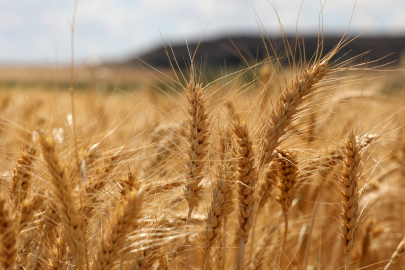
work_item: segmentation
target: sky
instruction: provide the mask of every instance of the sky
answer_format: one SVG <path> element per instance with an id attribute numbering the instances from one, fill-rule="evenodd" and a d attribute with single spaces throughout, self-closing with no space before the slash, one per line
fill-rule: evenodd
<path id="1" fill-rule="evenodd" d="M 161 37 L 173 44 L 185 44 L 186 40 L 193 41 L 198 40 L 204 33 L 203 40 L 210 40 L 219 37 L 259 33 L 258 21 L 262 24 L 269 36 L 280 35 L 278 15 L 286 33 L 295 34 L 297 24 L 300 34 L 317 34 L 321 7 L 320 0 L 235 0 L 78 0 L 75 24 L 74 46 L 75 62 L 96 63 L 101 60 L 129 59 L 134 55 L 139 56 L 162 45 Z M 71 28 L 75 0 L 19 0 L 17 1 L 0 1 L 0 64 L 36 64 L 53 63 L 68 64 L 71 57 Z M 353 15 L 349 30 L 350 34 L 358 34 L 370 27 L 365 35 L 405 35 L 405 0 L 327 0 L 323 10 L 323 27 L 326 34 L 342 35 L 348 26 L 353 11 Z M 277 12 L 270 3 L 276 8 Z"/>

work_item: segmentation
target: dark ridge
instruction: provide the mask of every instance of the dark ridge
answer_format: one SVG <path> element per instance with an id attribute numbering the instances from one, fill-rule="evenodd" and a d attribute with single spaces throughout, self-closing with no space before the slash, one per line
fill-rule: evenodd
<path id="1" fill-rule="evenodd" d="M 203 64 L 204 66 L 213 68 L 223 66 L 226 61 L 226 66 L 245 65 L 247 63 L 251 65 L 267 58 L 266 50 L 263 41 L 261 37 L 229 37 L 208 41 L 204 41 L 199 45 L 195 59 L 197 64 Z M 351 42 L 341 50 L 340 55 L 346 54 L 345 59 L 370 51 L 369 53 L 357 61 L 384 59 L 378 62 L 379 65 L 388 63 L 399 59 L 401 53 L 405 52 L 405 37 L 359 37 Z M 153 67 L 170 67 L 166 53 L 163 46 L 150 52 L 138 57 Z M 190 63 L 190 59 L 187 47 L 184 43 L 180 45 L 173 45 L 171 50 L 168 46 L 170 56 L 173 61 L 173 51 L 181 68 L 183 68 Z M 305 47 L 305 54 L 307 61 L 313 56 L 318 47 L 318 37 L 304 37 Z M 330 51 L 340 41 L 341 37 L 324 37 L 324 53 Z M 285 55 L 285 47 L 281 38 L 274 38 L 270 41 L 280 57 Z M 135 58 L 122 62 L 121 64 L 136 66 L 142 65 L 142 62 Z M 288 41 L 293 51 L 297 39 L 288 37 Z M 197 41 L 188 45 L 194 53 L 197 46 Z M 296 60 L 300 58 L 297 50 Z M 267 47 L 270 42 L 266 39 Z M 274 52 L 269 55 L 273 56 Z"/>

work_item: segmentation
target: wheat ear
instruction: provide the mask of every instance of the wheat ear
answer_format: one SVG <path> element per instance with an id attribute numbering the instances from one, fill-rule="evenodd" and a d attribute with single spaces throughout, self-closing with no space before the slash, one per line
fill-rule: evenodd
<path id="1" fill-rule="evenodd" d="M 100 245 L 97 255 L 95 266 L 97 270 L 107 270 L 112 269 L 113 265 L 120 257 L 120 251 L 123 247 L 127 236 L 132 230 L 134 225 L 137 221 L 140 214 L 141 205 L 143 197 L 143 190 L 134 190 L 129 193 L 122 205 L 118 207 L 113 218 L 112 218 L 110 227 L 106 233 Z"/>
<path id="2" fill-rule="evenodd" d="M 28 269 L 28 263 L 30 263 L 32 254 L 30 253 L 32 252 L 34 247 L 34 243 L 37 239 L 35 237 L 37 234 L 37 232 L 32 232 L 32 231 L 21 241 L 23 242 L 19 245 L 18 252 L 15 265 L 14 270 L 23 270 Z"/>
<path id="3" fill-rule="evenodd" d="M 63 270 L 67 268 L 66 262 L 68 261 L 68 253 L 67 244 L 66 240 L 65 235 L 60 232 L 59 231 L 59 235 L 50 251 L 51 255 L 47 262 L 48 266 L 49 269 L 58 270 Z"/>
<path id="4" fill-rule="evenodd" d="M 17 255 L 17 248 L 16 244 L 17 235 L 17 231 L 14 225 L 14 220 L 11 212 L 8 205 L 8 201 L 5 199 L 3 195 L 0 195 L 0 264 L 4 270 L 9 270 L 13 269 Z"/>
<path id="5" fill-rule="evenodd" d="M 299 187 L 298 166 L 297 168 L 298 163 L 295 154 L 291 152 L 287 151 L 278 150 L 276 156 L 277 156 L 276 165 L 277 166 L 278 184 L 277 185 L 280 192 L 276 200 L 282 207 L 283 214 L 285 222 L 284 225 L 284 236 L 282 244 L 282 252 L 283 254 L 285 244 L 287 240 L 288 232 L 288 212 L 292 204 L 294 198 Z"/>
<path id="6" fill-rule="evenodd" d="M 341 204 L 341 211 L 340 215 L 341 229 L 341 236 L 345 250 L 346 260 L 345 270 L 348 270 L 350 261 L 350 253 L 353 247 L 355 237 L 358 225 L 360 196 L 358 186 L 361 173 L 361 161 L 362 155 L 360 151 L 360 145 L 356 143 L 356 139 L 352 132 L 345 141 L 343 149 L 344 151 L 344 169 L 340 178 Z"/>
<path id="7" fill-rule="evenodd" d="M 47 164 L 48 171 L 51 176 L 50 182 L 52 187 L 51 200 L 53 200 L 56 207 L 57 213 L 63 225 L 63 230 L 75 265 L 78 269 L 82 269 L 84 267 L 88 267 L 86 258 L 87 252 L 84 239 L 85 233 L 83 212 L 79 211 L 79 207 L 73 203 L 75 201 L 72 184 L 75 173 L 74 168 L 66 168 L 66 166 L 62 165 L 56 152 L 54 140 L 50 136 L 46 136 L 40 131 L 39 142 L 42 147 L 43 158 Z"/>
<path id="8" fill-rule="evenodd" d="M 20 211 L 21 204 L 23 203 L 26 198 L 29 198 L 30 189 L 31 185 L 32 169 L 35 159 L 36 151 L 34 148 L 30 148 L 30 149 L 21 155 L 16 164 L 13 170 L 13 174 L 11 186 L 9 191 L 11 200 L 16 211 Z"/>
<path id="9" fill-rule="evenodd" d="M 84 210 L 86 220 L 86 224 L 90 218 L 96 213 L 94 209 L 97 204 L 98 196 L 102 189 L 106 186 L 108 178 L 111 174 L 114 169 L 117 165 L 120 157 L 121 157 L 120 153 L 108 153 L 104 161 L 104 166 L 96 170 L 95 176 L 90 179 L 86 184 L 84 189 L 85 193 L 85 202 L 86 206 Z"/>
<path id="10" fill-rule="evenodd" d="M 265 128 L 264 137 L 261 141 L 259 158 L 258 160 L 259 172 L 265 164 L 270 163 L 273 158 L 273 151 L 280 145 L 280 139 L 286 132 L 286 127 L 293 121 L 294 117 L 299 111 L 299 107 L 305 99 L 306 99 L 317 89 L 322 86 L 320 83 L 323 78 L 331 73 L 336 72 L 328 66 L 331 58 L 335 55 L 342 45 L 343 44 L 338 44 L 335 48 L 322 59 L 312 64 L 306 69 L 293 81 L 291 86 L 285 90 L 280 96 L 270 116 Z"/>
<path id="11" fill-rule="evenodd" d="M 137 178 L 135 173 L 127 172 L 129 173 L 119 180 L 119 183 L 122 197 L 125 198 L 131 191 L 136 190 L 140 188 L 140 182 Z"/>
<path id="12" fill-rule="evenodd" d="M 389 262 L 385 267 L 384 270 L 387 270 L 391 265 L 395 264 L 396 260 L 401 256 L 405 254 L 405 238 L 404 238 L 397 247 L 396 251 L 395 251 L 391 257 L 390 261 Z"/>
<path id="13" fill-rule="evenodd" d="M 26 228 L 26 227 L 33 217 L 35 213 L 43 204 L 43 198 L 39 195 L 35 195 L 30 199 L 32 200 L 26 199 L 25 199 L 20 208 L 20 212 L 18 216 L 18 222 L 17 224 L 19 233 Z"/>
<path id="14" fill-rule="evenodd" d="M 208 118 L 208 114 L 206 111 L 206 101 L 203 94 L 202 84 L 195 85 L 193 76 L 192 75 L 190 81 L 186 88 L 186 93 L 188 102 L 187 111 L 187 116 L 188 130 L 187 135 L 189 146 L 188 148 L 186 168 L 186 182 L 184 190 L 184 195 L 188 203 L 189 208 L 186 222 L 187 232 L 185 238 L 185 245 L 189 246 L 188 227 L 190 218 L 197 201 L 197 196 L 201 188 L 201 182 L 203 178 L 203 171 L 205 164 L 205 159 L 207 154 L 209 142 Z M 189 270 L 189 262 L 188 249 L 186 255 L 186 270 Z"/>
<path id="15" fill-rule="evenodd" d="M 231 183 L 232 179 L 232 171 L 230 161 L 227 160 L 227 146 L 225 134 L 220 135 L 220 146 L 218 150 L 220 154 L 219 157 L 220 162 L 217 168 L 216 179 L 212 193 L 212 200 L 206 220 L 205 233 L 205 239 L 206 267 L 208 267 L 210 250 L 220 238 L 222 223 L 225 217 L 229 215 L 233 210 L 233 206 L 232 199 L 233 195 Z M 217 250 L 217 252 L 222 252 L 221 250 Z"/>
<path id="16" fill-rule="evenodd" d="M 187 171 L 185 191 L 185 197 L 188 202 L 190 211 L 192 211 L 197 201 L 197 195 L 201 188 L 200 184 L 203 178 L 203 171 L 205 164 L 205 158 L 207 154 L 209 142 L 208 117 L 206 110 L 205 100 L 201 84 L 194 85 L 193 79 L 192 78 L 186 89 L 187 99 L 189 104 L 187 108 L 188 116 L 188 134 L 187 134 L 189 143 L 187 167 Z"/>
<path id="17" fill-rule="evenodd" d="M 239 206 L 238 213 L 238 228 L 237 235 L 240 239 L 239 250 L 237 265 L 237 270 L 240 270 L 244 268 L 244 254 L 245 244 L 248 242 L 249 232 L 252 226 L 254 205 L 254 188 L 257 181 L 257 176 L 255 170 L 253 146 L 246 123 L 242 123 L 238 121 L 239 117 L 237 117 L 232 121 L 233 131 L 238 142 L 236 161 L 237 173 L 237 178 L 238 202 Z"/>

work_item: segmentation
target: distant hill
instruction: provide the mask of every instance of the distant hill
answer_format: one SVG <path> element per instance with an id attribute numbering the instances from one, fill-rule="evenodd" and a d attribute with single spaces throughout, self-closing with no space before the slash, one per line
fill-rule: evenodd
<path id="1" fill-rule="evenodd" d="M 198 48 L 196 56 L 196 62 L 212 67 L 224 66 L 225 61 L 227 66 L 232 66 L 242 64 L 246 61 L 250 64 L 256 63 L 257 59 L 262 60 L 267 58 L 265 47 L 261 37 L 226 37 L 208 41 L 202 41 Z M 340 53 L 342 55 L 347 53 L 346 59 L 371 50 L 371 52 L 365 57 L 369 60 L 374 60 L 387 57 L 378 64 L 387 63 L 399 59 L 401 53 L 405 52 L 405 37 L 359 37 L 342 49 Z M 163 46 L 138 57 L 153 67 L 170 67 L 169 61 Z M 180 66 L 184 67 L 185 63 L 189 63 L 189 54 L 186 44 L 178 44 L 168 48 L 171 59 L 173 59 L 173 51 Z M 305 54 L 308 60 L 315 52 L 318 45 L 318 37 L 304 37 L 305 45 Z M 324 42 L 324 53 L 330 51 L 339 41 L 342 37 L 325 37 Z M 281 38 L 275 38 L 270 40 L 277 53 L 283 55 L 285 48 Z M 133 58 L 121 63 L 125 65 L 138 66 L 142 64 L 139 60 Z M 293 50 L 296 38 L 288 38 L 288 41 Z M 188 44 L 192 51 L 195 51 L 198 42 Z M 268 39 L 266 40 L 267 46 L 269 45 Z M 393 52 L 393 55 L 385 57 Z"/>

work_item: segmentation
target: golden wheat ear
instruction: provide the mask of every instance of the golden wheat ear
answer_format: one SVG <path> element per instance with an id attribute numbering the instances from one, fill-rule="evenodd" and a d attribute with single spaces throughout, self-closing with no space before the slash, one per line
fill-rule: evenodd
<path id="1" fill-rule="evenodd" d="M 51 185 L 52 192 L 50 194 L 57 213 L 63 226 L 63 231 L 66 236 L 67 243 L 74 262 L 77 268 L 81 269 L 88 266 L 86 258 L 87 258 L 87 253 L 85 241 L 85 228 L 83 211 L 79 211 L 79 207 L 76 203 L 72 182 L 75 175 L 75 168 L 65 166 L 59 159 L 56 149 L 55 143 L 52 137 L 48 136 L 41 132 L 38 140 L 42 148 L 42 154 L 47 166 L 50 177 L 49 181 Z"/>
<path id="2" fill-rule="evenodd" d="M 48 268 L 51 269 L 57 270 L 62 269 L 66 269 L 67 267 L 66 263 L 68 260 L 69 251 L 67 245 L 66 239 L 64 234 L 60 231 L 59 230 L 59 235 L 56 239 L 54 245 L 51 247 L 50 252 L 50 257 L 47 262 Z"/>
<path id="3" fill-rule="evenodd" d="M 206 256 L 205 265 L 206 269 L 210 263 L 210 253 L 211 249 L 221 237 L 221 228 L 225 218 L 233 211 L 233 204 L 232 200 L 234 195 L 232 189 L 233 188 L 232 181 L 233 174 L 232 172 L 231 163 L 228 159 L 229 159 L 226 135 L 222 133 L 220 136 L 220 145 L 217 149 L 219 158 L 218 162 L 217 171 L 215 175 L 215 181 L 212 190 L 212 199 L 210 207 L 208 211 L 205 228 L 205 247 L 204 247 Z M 217 259 L 216 263 L 220 262 L 218 253 L 222 254 L 222 250 L 218 249 L 214 250 Z"/>
<path id="4" fill-rule="evenodd" d="M 242 123 L 239 121 L 239 117 L 235 117 L 232 122 L 234 135 L 237 139 L 237 154 L 236 158 L 237 178 L 238 202 L 239 207 L 238 210 L 238 228 L 237 235 L 240 240 L 237 267 L 238 270 L 244 268 L 244 253 L 245 245 L 249 239 L 249 232 L 252 226 L 254 210 L 254 190 L 257 180 L 257 175 L 255 169 L 255 163 L 253 145 L 246 123 Z"/>
<path id="5" fill-rule="evenodd" d="M 205 166 L 209 143 L 209 122 L 205 99 L 203 93 L 202 85 L 200 84 L 195 85 L 192 78 L 186 89 L 188 104 L 187 110 L 188 114 L 188 130 L 187 134 L 189 145 L 186 168 L 187 175 L 186 176 L 185 197 L 188 202 L 191 212 L 197 202 L 197 196 L 201 188 L 200 184 L 203 178 L 203 170 Z"/>
<path id="6" fill-rule="evenodd" d="M 197 197 L 200 191 L 203 178 L 203 171 L 205 166 L 209 143 L 209 116 L 207 112 L 206 103 L 203 93 L 203 89 L 201 84 L 195 85 L 194 78 L 192 75 L 191 79 L 186 88 L 186 93 L 188 102 L 187 111 L 188 132 L 187 130 L 188 146 L 184 194 L 184 196 L 188 203 L 188 212 L 186 225 L 188 230 L 189 221 L 191 217 L 194 208 L 197 202 Z M 188 249 L 186 252 L 186 270 L 189 270 L 189 262 Z M 187 233 L 185 239 L 185 246 L 189 245 L 189 239 Z"/>
<path id="7" fill-rule="evenodd" d="M 21 155 L 16 164 L 13 170 L 13 175 L 10 189 L 9 190 L 10 197 L 13 204 L 13 206 L 16 211 L 20 211 L 21 204 L 28 198 L 30 197 L 31 182 L 32 174 L 33 164 L 35 160 L 36 151 L 34 148 L 30 148 L 30 149 Z"/>
<path id="8" fill-rule="evenodd" d="M 112 269 L 114 264 L 120 257 L 120 252 L 124 245 L 126 238 L 133 228 L 134 224 L 136 224 L 141 211 L 141 206 L 143 198 L 143 190 L 133 190 L 128 195 L 122 205 L 118 207 L 110 223 L 111 224 L 104 237 L 99 247 L 95 264 L 95 269 L 100 270 L 107 270 Z"/>
<path id="9" fill-rule="evenodd" d="M 345 139 L 343 147 L 344 155 L 344 166 L 343 171 L 340 177 L 341 205 L 340 221 L 341 225 L 341 237 L 344 246 L 346 258 L 346 270 L 349 270 L 350 256 L 351 250 L 353 249 L 354 241 L 356 234 L 360 213 L 359 208 L 361 196 L 360 191 L 358 186 L 361 174 L 361 164 L 362 154 L 360 146 L 353 133 L 350 133 L 348 137 Z"/>
<path id="10" fill-rule="evenodd" d="M 340 49 L 345 43 L 341 42 L 330 52 L 321 59 L 313 63 L 300 73 L 298 73 L 296 79 L 294 79 L 288 87 L 286 87 L 279 97 L 272 111 L 268 120 L 265 124 L 264 136 L 261 140 L 258 162 L 258 171 L 262 171 L 263 166 L 270 163 L 274 157 L 273 152 L 280 144 L 280 140 L 285 133 L 288 125 L 290 125 L 294 118 L 300 110 L 303 102 L 316 92 L 320 91 L 324 85 L 322 80 L 327 76 L 337 72 L 337 69 L 333 69 L 330 64 L 332 58 Z"/>
<path id="11" fill-rule="evenodd" d="M 12 218 L 12 213 L 8 205 L 9 205 L 8 200 L 6 200 L 4 196 L 0 194 L 0 263 L 5 270 L 10 270 L 14 268 L 15 261 L 17 256 L 17 232 L 13 217 Z"/>

